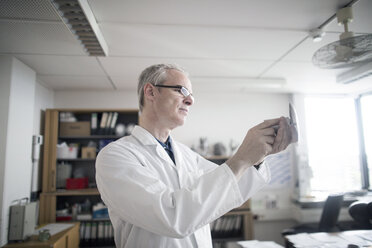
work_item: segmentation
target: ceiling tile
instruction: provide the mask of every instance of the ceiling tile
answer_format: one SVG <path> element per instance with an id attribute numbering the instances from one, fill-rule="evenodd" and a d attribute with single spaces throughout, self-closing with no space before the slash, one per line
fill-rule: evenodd
<path id="1" fill-rule="evenodd" d="M 238 26 L 287 29 L 303 30 L 309 30 L 318 26 L 335 13 L 338 8 L 345 5 L 350 0 L 314 0 L 310 1 L 306 0 L 283 0 L 279 1 L 275 0 L 253 1 L 240 0 L 220 1 L 212 0 L 194 1 L 172 1 L 174 0 L 146 1 L 128 0 L 124 1 L 116 0 L 107 1 L 97 0 L 88 0 L 99 23 L 111 22 L 130 23 L 183 24 L 190 25 L 225 26 Z"/>
<path id="2" fill-rule="evenodd" d="M 44 85 L 55 90 L 78 90 L 82 89 L 89 90 L 114 89 L 107 77 L 97 76 L 53 76 L 39 75 L 38 78 Z"/>
<path id="3" fill-rule="evenodd" d="M 16 57 L 29 66 L 35 70 L 38 74 L 45 75 L 69 75 L 102 76 L 106 76 L 95 57 L 71 56 L 40 55 L 17 55 Z"/>
<path id="4" fill-rule="evenodd" d="M 112 76 L 110 77 L 117 89 L 118 90 L 127 90 L 136 91 L 137 88 L 138 76 L 130 75 L 126 75 L 128 76 Z"/>
<path id="5" fill-rule="evenodd" d="M 0 35 L 0 53 L 30 54 L 69 55 L 86 55 L 79 43 L 65 25 L 61 23 L 33 23 L 13 21 L 6 21 L 8 22 L 0 21 L 0 33 L 5 35 Z"/>
<path id="6" fill-rule="evenodd" d="M 150 25 L 103 24 L 100 27 L 103 34 L 109 47 L 109 52 L 110 56 L 133 56 L 156 57 L 204 58 L 225 59 L 250 59 L 271 60 L 276 59 L 305 37 L 308 33 L 293 31 L 287 31 L 243 28 L 197 27 L 184 26 Z"/>
<path id="7" fill-rule="evenodd" d="M 0 18 L 20 19 L 24 19 L 29 20 L 29 19 L 38 20 L 55 20 L 60 21 L 60 17 L 57 14 L 52 5 L 51 1 L 41 0 L 0 0 Z"/>
<path id="8" fill-rule="evenodd" d="M 192 59 L 170 58 L 132 58 L 108 57 L 106 58 L 99 58 L 106 72 L 111 76 L 128 76 L 137 78 L 142 71 L 149 66 L 161 63 L 166 63 L 177 64 L 186 70 L 191 78 L 194 77 L 255 77 L 274 61 L 237 60 L 221 59 Z"/>

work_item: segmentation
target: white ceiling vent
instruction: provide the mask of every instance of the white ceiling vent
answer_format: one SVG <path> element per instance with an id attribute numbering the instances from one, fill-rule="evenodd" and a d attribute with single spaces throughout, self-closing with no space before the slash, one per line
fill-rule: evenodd
<path id="1" fill-rule="evenodd" d="M 62 20 L 81 43 L 84 47 L 87 52 L 92 56 L 107 56 L 108 52 L 107 45 L 100 30 L 88 3 L 87 0 L 51 0 Z"/>
<path id="2" fill-rule="evenodd" d="M 349 70 L 338 75 L 336 79 L 337 83 L 347 84 L 361 79 L 372 75 L 372 61 L 361 66 L 353 68 L 354 69 Z"/>

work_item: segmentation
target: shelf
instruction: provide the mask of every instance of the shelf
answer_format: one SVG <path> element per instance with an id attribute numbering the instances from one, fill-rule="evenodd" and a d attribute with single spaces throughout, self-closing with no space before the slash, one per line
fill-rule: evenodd
<path id="1" fill-rule="evenodd" d="M 228 242 L 239 241 L 244 240 L 244 238 L 241 234 L 240 236 L 234 237 L 218 238 L 213 238 L 212 236 L 212 242 L 215 243 Z"/>
<path id="2" fill-rule="evenodd" d="M 99 192 L 97 188 L 88 188 L 84 189 L 68 190 L 63 189 L 59 189 L 55 192 L 50 192 L 44 194 L 48 195 L 63 196 L 76 196 L 93 195 L 99 195 Z"/>
<path id="3" fill-rule="evenodd" d="M 70 158 L 72 159 L 66 158 L 58 158 L 57 161 L 60 162 L 66 161 L 77 162 L 93 162 L 97 159 L 93 158 L 95 159 L 79 158 L 72 158 L 74 159 Z"/>
<path id="4" fill-rule="evenodd" d="M 91 135 L 89 136 L 59 136 L 58 139 L 118 139 L 124 136 L 110 135 Z"/>

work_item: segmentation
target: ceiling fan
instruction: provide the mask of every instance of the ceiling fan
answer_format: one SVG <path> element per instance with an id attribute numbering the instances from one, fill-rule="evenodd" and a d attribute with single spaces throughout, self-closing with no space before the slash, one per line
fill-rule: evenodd
<path id="1" fill-rule="evenodd" d="M 354 36 L 354 34 L 348 30 L 348 25 L 353 19 L 351 6 L 337 10 L 337 17 L 338 23 L 344 25 L 344 32 L 340 36 L 339 40 L 331 43 L 322 47 L 316 51 L 312 58 L 313 64 L 321 68 L 330 69 L 343 68 L 355 66 L 361 64 L 367 63 L 372 61 L 372 34 L 361 35 L 359 36 Z"/>

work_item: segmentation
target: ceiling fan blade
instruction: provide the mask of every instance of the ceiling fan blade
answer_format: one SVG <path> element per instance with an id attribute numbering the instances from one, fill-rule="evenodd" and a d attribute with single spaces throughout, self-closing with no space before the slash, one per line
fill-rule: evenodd
<path id="1" fill-rule="evenodd" d="M 356 36 L 333 42 L 317 50 L 313 56 L 313 64 L 321 68 L 325 68 L 329 69 L 336 68 L 342 68 L 354 66 L 357 63 L 363 63 L 372 60 L 372 34 L 368 34 L 366 35 Z"/>

